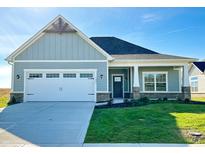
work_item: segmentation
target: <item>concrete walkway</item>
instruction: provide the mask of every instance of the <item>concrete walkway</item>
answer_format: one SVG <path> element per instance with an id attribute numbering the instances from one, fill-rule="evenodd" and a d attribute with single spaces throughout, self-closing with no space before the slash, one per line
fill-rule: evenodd
<path id="1" fill-rule="evenodd" d="M 6 108 L 0 113 L 0 146 L 82 146 L 87 130 L 91 116 L 93 112 L 95 103 L 91 102 L 28 102 L 24 103 L 13 105 Z"/>
<path id="2" fill-rule="evenodd" d="M 107 143 L 102 144 L 98 143 L 100 144 L 94 144 L 90 143 L 92 144 L 87 143 L 86 145 L 86 143 L 82 145 L 85 147 L 205 147 L 205 144 L 165 144 L 149 143 L 115 143 L 111 144 Z"/>

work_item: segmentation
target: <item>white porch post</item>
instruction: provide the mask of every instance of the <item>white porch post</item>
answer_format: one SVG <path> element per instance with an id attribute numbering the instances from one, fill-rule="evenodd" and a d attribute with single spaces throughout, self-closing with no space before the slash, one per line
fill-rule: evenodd
<path id="1" fill-rule="evenodd" d="M 183 66 L 183 85 L 182 90 L 184 98 L 185 99 L 189 99 L 190 101 L 191 97 L 190 87 L 189 78 L 189 74 L 188 70 L 189 68 L 188 64 L 187 64 Z"/>
<path id="2" fill-rule="evenodd" d="M 134 68 L 134 79 L 133 86 L 135 87 L 139 87 L 140 86 L 139 83 L 139 71 L 138 66 L 135 65 Z"/>
<path id="3" fill-rule="evenodd" d="M 189 80 L 189 76 L 188 67 L 189 69 L 188 64 L 187 64 L 185 65 L 184 65 L 183 69 L 184 67 L 183 72 L 183 87 L 189 87 L 190 85 Z"/>
<path id="4" fill-rule="evenodd" d="M 138 99 L 136 98 L 140 98 L 140 91 L 139 76 L 139 66 L 135 65 L 134 66 L 134 70 L 133 68 L 134 72 L 133 70 L 134 75 L 133 80 L 134 80 L 133 85 L 133 98 Z"/>

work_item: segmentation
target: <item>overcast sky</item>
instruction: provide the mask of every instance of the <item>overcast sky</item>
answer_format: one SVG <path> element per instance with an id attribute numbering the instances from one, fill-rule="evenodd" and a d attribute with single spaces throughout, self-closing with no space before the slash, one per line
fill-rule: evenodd
<path id="1" fill-rule="evenodd" d="M 61 14 L 82 31 L 90 37 L 93 36 L 115 36 L 152 50 L 166 54 L 170 54 L 196 58 L 205 59 L 205 8 L 0 8 L 1 21 L 0 26 L 0 87 L 10 87 L 10 67 L 4 60 L 7 56 L 44 26 L 51 20 L 58 15 Z"/>

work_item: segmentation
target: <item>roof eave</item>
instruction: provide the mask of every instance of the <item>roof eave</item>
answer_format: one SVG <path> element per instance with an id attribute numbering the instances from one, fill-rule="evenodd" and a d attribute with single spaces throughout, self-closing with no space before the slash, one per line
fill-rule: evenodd
<path id="1" fill-rule="evenodd" d="M 199 59 L 117 59 L 117 58 L 113 61 L 126 62 L 131 62 L 146 61 L 176 61 L 181 62 L 179 61 L 183 62 L 187 62 L 191 63 L 198 60 Z"/>

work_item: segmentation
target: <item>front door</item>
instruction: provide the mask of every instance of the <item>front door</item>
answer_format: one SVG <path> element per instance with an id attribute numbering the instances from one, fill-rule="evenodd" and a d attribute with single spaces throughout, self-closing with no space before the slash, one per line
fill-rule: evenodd
<path id="1" fill-rule="evenodd" d="M 123 76 L 117 75 L 115 76 L 113 76 L 113 98 L 123 98 Z"/>

